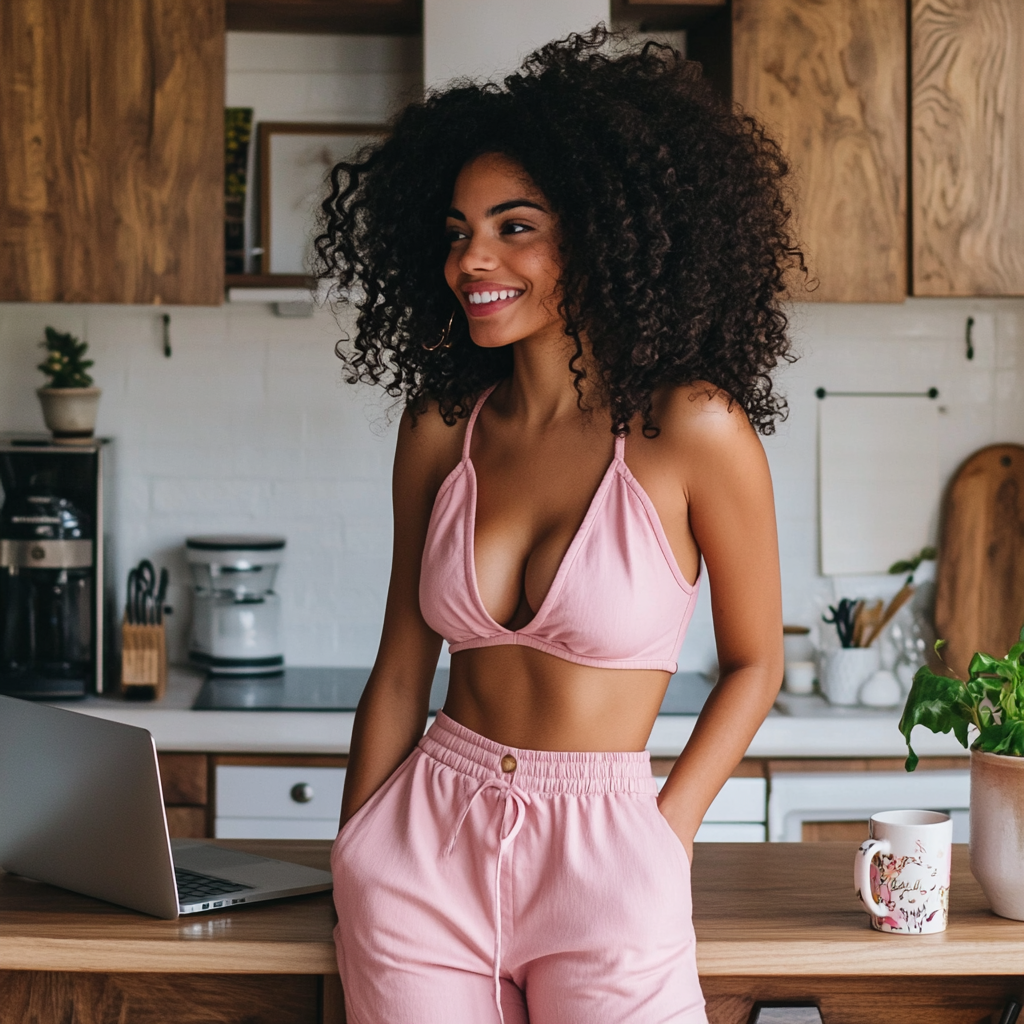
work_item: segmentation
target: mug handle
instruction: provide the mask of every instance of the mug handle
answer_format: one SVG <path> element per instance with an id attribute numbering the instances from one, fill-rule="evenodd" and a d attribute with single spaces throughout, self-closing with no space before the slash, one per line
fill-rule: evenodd
<path id="1" fill-rule="evenodd" d="M 872 894 L 870 875 L 870 868 L 874 857 L 879 854 L 888 854 L 892 851 L 888 840 L 867 840 L 860 847 L 855 855 L 854 870 L 854 883 L 864 907 L 868 912 L 877 917 L 883 917 L 888 916 L 889 912 L 888 908 L 878 903 Z"/>

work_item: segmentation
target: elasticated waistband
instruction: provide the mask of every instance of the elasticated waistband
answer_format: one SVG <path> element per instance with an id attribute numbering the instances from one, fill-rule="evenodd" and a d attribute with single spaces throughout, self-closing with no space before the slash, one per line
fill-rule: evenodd
<path id="1" fill-rule="evenodd" d="M 580 795 L 617 792 L 657 794 L 657 785 L 652 775 L 649 752 L 579 752 L 541 751 L 503 746 L 463 726 L 440 712 L 418 746 L 426 755 L 455 770 L 482 781 L 493 778 L 503 779 L 525 792 Z M 512 772 L 503 770 L 502 761 L 510 756 L 516 761 Z"/>

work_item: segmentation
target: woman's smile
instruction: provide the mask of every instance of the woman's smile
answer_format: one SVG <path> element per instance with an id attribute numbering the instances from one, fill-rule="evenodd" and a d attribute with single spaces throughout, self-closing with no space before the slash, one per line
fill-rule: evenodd
<path id="1" fill-rule="evenodd" d="M 467 285 L 463 287 L 462 292 L 465 298 L 467 311 L 471 317 L 483 317 L 507 308 L 524 293 L 524 289 L 505 286 L 492 282 L 481 282 Z"/>

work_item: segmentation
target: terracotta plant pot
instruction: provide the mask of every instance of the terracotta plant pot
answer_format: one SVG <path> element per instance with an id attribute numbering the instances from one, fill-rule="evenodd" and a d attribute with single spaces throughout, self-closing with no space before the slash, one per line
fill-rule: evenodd
<path id="1" fill-rule="evenodd" d="M 1024 757 L 1010 756 L 971 751 L 970 834 L 970 867 L 997 916 L 1024 921 Z"/>
<path id="2" fill-rule="evenodd" d="M 72 444 L 86 442 L 93 437 L 101 389 L 96 387 L 74 388 L 44 388 L 37 389 L 46 426 L 52 433 L 56 442 Z"/>

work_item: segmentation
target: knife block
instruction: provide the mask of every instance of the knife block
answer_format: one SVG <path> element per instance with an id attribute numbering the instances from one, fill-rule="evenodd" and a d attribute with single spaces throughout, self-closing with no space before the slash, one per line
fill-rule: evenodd
<path id="1" fill-rule="evenodd" d="M 167 671 L 166 634 L 164 625 L 132 625 L 125 620 L 122 624 L 122 661 L 121 682 L 122 694 L 127 699 L 143 700 L 162 699 L 166 693 Z"/>

